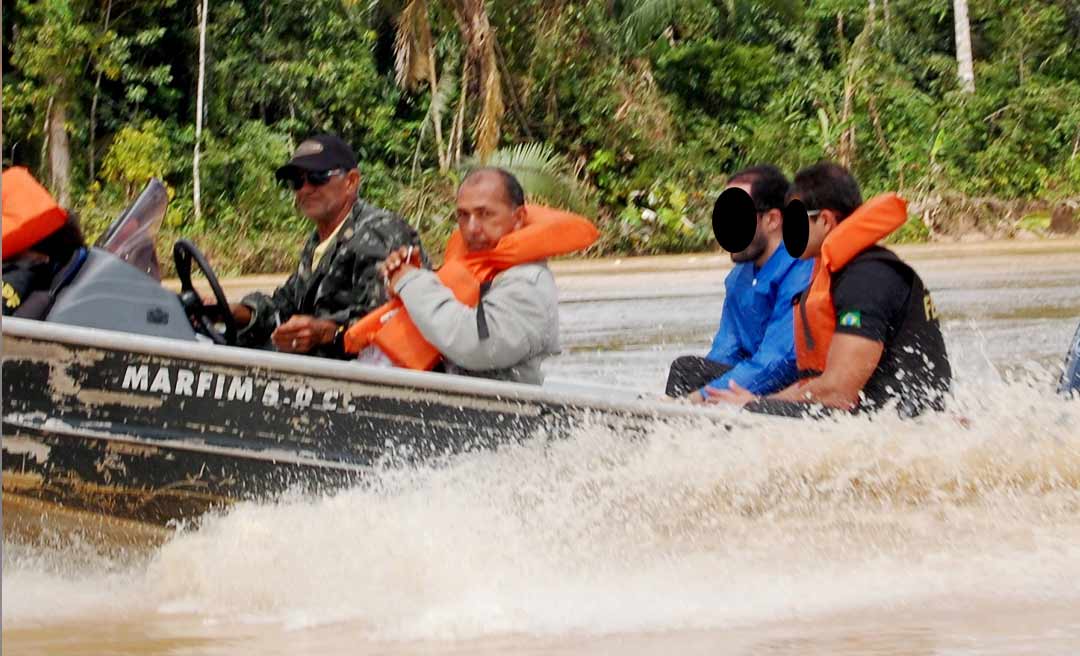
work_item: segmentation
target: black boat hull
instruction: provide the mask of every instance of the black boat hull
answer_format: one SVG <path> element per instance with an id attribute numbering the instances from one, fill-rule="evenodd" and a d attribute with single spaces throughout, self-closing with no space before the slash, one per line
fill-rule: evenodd
<path id="1" fill-rule="evenodd" d="M 237 500 L 267 498 L 288 489 L 322 492 L 358 483 L 373 466 L 403 464 L 535 437 L 560 437 L 583 421 L 621 422 L 628 429 L 652 421 L 658 410 L 619 401 L 570 399 L 540 388 L 452 376 L 365 367 L 351 363 L 182 342 L 29 321 L 5 320 L 3 350 L 3 491 L 60 508 L 159 525 L 197 518 L 208 510 Z M 681 408 L 660 409 L 660 414 L 685 414 Z"/>

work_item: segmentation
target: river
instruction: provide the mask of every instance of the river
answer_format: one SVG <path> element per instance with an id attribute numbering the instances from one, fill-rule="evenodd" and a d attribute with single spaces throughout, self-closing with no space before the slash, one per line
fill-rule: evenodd
<path id="1" fill-rule="evenodd" d="M 574 438 L 552 445 L 531 443 L 460 457 L 450 467 L 382 472 L 382 484 L 323 497 L 243 504 L 157 546 L 103 546 L 60 532 L 33 540 L 5 535 L 3 563 L 3 649 L 10 654 L 285 654 L 300 653 L 411 654 L 543 653 L 550 654 L 1070 654 L 1080 652 L 1080 402 L 1066 402 L 1052 394 L 1062 356 L 1080 315 L 1080 242 L 1041 242 L 915 247 L 900 251 L 924 277 L 942 314 L 957 384 L 949 412 L 906 423 L 891 416 L 802 424 L 762 418 L 723 435 L 697 424 L 658 425 L 643 439 L 628 440 L 601 426 L 583 426 Z M 546 365 L 552 380 L 614 385 L 652 395 L 661 393 L 668 363 L 677 355 L 705 352 L 721 312 L 726 257 L 701 256 L 556 263 L 564 352 Z M 232 296 L 253 282 L 241 279 L 228 286 Z"/>

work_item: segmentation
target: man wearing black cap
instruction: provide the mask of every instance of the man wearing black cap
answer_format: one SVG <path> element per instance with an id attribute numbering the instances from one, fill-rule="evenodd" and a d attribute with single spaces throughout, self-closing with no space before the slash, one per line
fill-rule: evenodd
<path id="1" fill-rule="evenodd" d="M 341 354 L 332 344 L 352 321 L 365 315 L 386 300 L 384 286 L 375 266 L 391 252 L 403 246 L 419 246 L 418 234 L 397 214 L 366 204 L 358 195 L 361 179 L 353 150 L 337 136 L 322 133 L 305 140 L 298 146 L 289 162 L 276 170 L 276 179 L 293 190 L 297 209 L 314 223 L 315 229 L 303 247 L 298 268 L 271 296 L 257 291 L 231 307 L 234 317 L 242 327 L 237 336 L 241 345 L 263 348 L 269 340 L 279 352 L 308 353 L 332 357 Z"/>

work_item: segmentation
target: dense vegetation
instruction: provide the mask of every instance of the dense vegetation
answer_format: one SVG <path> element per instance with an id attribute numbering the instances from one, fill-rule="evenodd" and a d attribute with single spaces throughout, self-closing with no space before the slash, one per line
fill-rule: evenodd
<path id="1" fill-rule="evenodd" d="M 916 216 L 907 234 L 916 238 L 960 229 L 999 229 L 975 219 L 980 201 L 1023 210 L 1080 197 L 1080 6 L 1075 0 L 967 0 L 974 67 L 973 92 L 958 79 L 953 0 L 207 0 L 204 125 L 199 141 L 201 197 L 197 213 L 192 193 L 200 58 L 200 0 L 19 0 L 5 4 L 3 15 L 3 163 L 26 165 L 81 214 L 91 234 L 110 221 L 151 175 L 163 178 L 174 194 L 166 230 L 194 237 L 224 270 L 276 270 L 292 259 L 305 225 L 271 175 L 299 139 L 315 130 L 337 131 L 357 147 L 368 199 L 403 212 L 437 243 L 449 229 L 451 193 L 464 168 L 478 161 L 496 161 L 519 171 L 533 197 L 594 211 L 604 225 L 603 252 L 639 253 L 698 249 L 710 246 L 709 207 L 726 174 L 748 163 L 773 161 L 790 171 L 824 157 L 850 164 L 868 192 L 899 188 L 929 209 Z M 1039 214 L 1015 225 L 1041 227 Z"/>

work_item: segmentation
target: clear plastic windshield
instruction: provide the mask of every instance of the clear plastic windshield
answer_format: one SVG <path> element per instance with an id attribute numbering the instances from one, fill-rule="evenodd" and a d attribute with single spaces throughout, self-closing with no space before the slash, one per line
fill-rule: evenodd
<path id="1" fill-rule="evenodd" d="M 156 280 L 160 281 L 160 268 L 155 248 L 157 233 L 164 218 L 168 202 L 168 193 L 163 183 L 156 179 L 151 179 L 147 186 L 136 199 L 110 226 L 94 245 L 113 254 Z"/>

